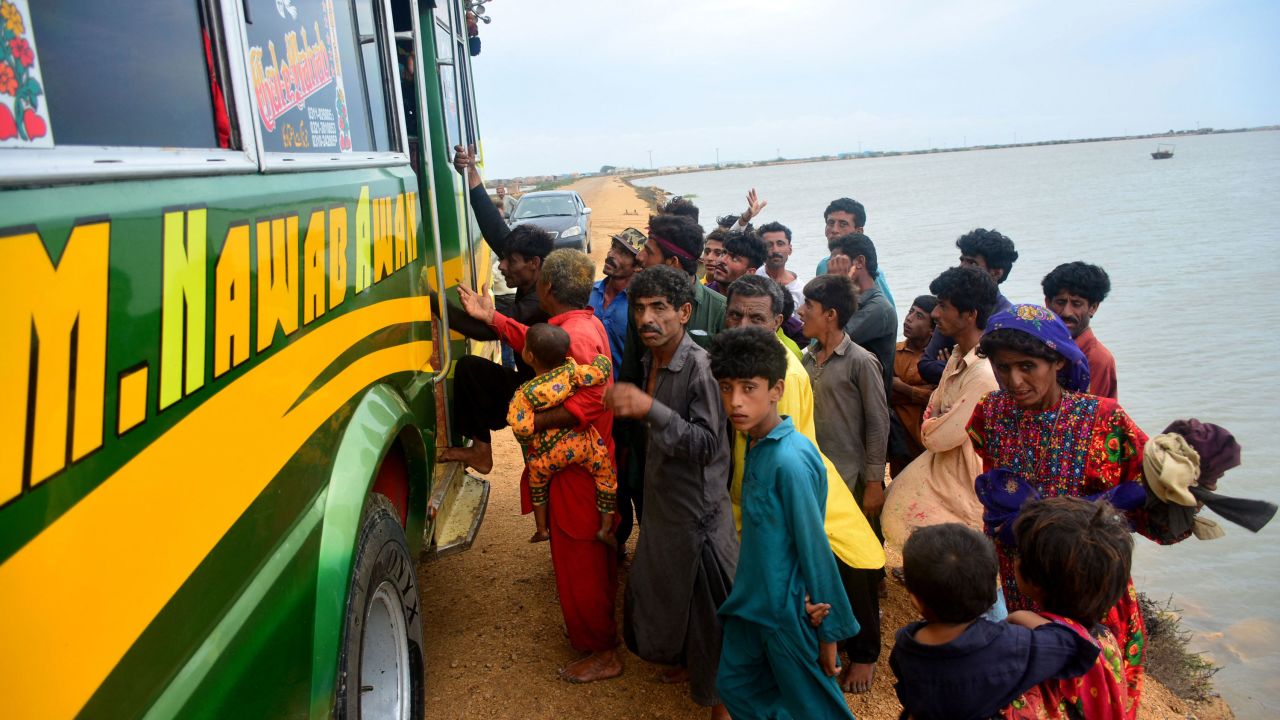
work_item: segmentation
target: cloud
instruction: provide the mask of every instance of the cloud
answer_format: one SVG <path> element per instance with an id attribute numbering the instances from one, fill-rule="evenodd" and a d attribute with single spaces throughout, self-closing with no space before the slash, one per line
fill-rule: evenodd
<path id="1" fill-rule="evenodd" d="M 1188 127 L 1198 120 L 1217 126 L 1272 123 L 1280 117 L 1280 97 L 1259 89 L 1280 83 L 1280 63 L 1264 28 L 1276 26 L 1280 11 L 1267 2 L 1212 4 L 1203 0 L 1061 3 L 1020 0 L 962 3 L 909 0 L 905 2 L 666 0 L 642 3 L 500 1 L 487 6 L 494 23 L 481 28 L 485 52 L 475 60 L 475 82 L 490 175 L 593 170 L 604 164 L 647 165 L 650 148 L 658 165 L 711 162 L 719 146 L 722 160 L 811 155 L 870 148 L 882 149 L 1003 142 L 1108 134 Z"/>

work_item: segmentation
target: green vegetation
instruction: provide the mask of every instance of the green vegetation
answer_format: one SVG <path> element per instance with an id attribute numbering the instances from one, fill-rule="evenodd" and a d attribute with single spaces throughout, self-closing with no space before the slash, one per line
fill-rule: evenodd
<path id="1" fill-rule="evenodd" d="M 1172 607 L 1172 598 L 1162 603 L 1158 603 L 1140 592 L 1138 596 L 1140 608 L 1146 628 L 1146 652 L 1145 665 L 1148 673 L 1181 699 L 1195 701 L 1204 701 L 1214 694 L 1212 678 L 1220 669 L 1202 655 L 1188 650 L 1192 633 L 1181 626 L 1180 611 Z"/>
<path id="2" fill-rule="evenodd" d="M 663 190 L 654 186 L 638 186 L 634 185 L 628 180 L 624 178 L 623 181 L 637 192 L 637 194 L 649 207 L 651 212 L 656 213 L 658 206 L 666 202 L 667 193 Z"/>

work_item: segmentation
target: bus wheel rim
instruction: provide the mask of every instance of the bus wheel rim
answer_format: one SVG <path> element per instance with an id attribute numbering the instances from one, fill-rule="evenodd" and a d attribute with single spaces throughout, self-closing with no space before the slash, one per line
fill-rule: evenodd
<path id="1" fill-rule="evenodd" d="M 388 580 L 384 580 L 377 587 L 371 598 L 365 613 L 360 672 L 360 717 L 373 718 L 410 718 L 410 672 L 408 654 L 408 635 L 404 617 L 403 604 L 395 585 Z"/>

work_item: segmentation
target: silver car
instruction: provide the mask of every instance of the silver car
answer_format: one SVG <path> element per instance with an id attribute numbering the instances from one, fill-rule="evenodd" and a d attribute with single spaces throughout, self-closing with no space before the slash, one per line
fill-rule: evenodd
<path id="1" fill-rule="evenodd" d="M 525 193 L 520 199 L 512 215 L 511 226 L 531 224 L 545 230 L 551 234 L 556 248 L 574 248 L 590 253 L 592 248 L 590 233 L 590 210 L 575 190 L 533 192 Z"/>

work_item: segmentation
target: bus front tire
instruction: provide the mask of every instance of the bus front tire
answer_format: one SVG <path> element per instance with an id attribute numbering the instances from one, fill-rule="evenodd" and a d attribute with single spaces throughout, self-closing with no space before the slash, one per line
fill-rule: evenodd
<path id="1" fill-rule="evenodd" d="M 346 609 L 335 708 L 336 718 L 390 718 L 411 720 L 422 718 L 424 709 L 424 677 L 420 604 L 415 563 L 410 555 L 398 514 L 391 502 L 383 495 L 371 493 L 362 518 Z"/>

